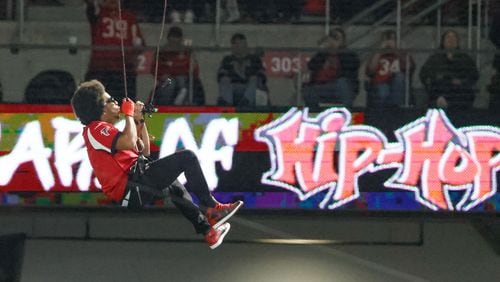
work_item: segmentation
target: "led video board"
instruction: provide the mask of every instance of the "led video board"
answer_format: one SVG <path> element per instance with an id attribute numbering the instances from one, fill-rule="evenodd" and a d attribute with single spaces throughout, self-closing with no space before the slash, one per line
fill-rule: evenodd
<path id="1" fill-rule="evenodd" d="M 243 199 L 248 209 L 298 209 L 380 211 L 431 211 L 500 212 L 500 196 L 497 190 L 500 166 L 500 129 L 490 116 L 483 114 L 478 118 L 460 119 L 460 127 L 443 110 L 431 109 L 423 113 L 405 111 L 398 117 L 386 112 L 384 117 L 372 117 L 369 113 L 351 112 L 344 108 L 330 108 L 318 113 L 312 113 L 306 108 L 292 108 L 285 112 L 238 112 L 233 108 L 163 108 L 147 120 L 149 130 L 155 137 L 151 145 L 156 157 L 163 157 L 183 148 L 193 150 L 199 159 L 209 186 L 218 199 L 225 201 Z M 0 190 L 3 205 L 80 205 L 95 206 L 112 204 L 100 191 L 100 186 L 89 163 L 81 134 L 82 126 L 74 117 L 69 106 L 54 107 L 1 105 L 0 111 Z M 124 127 L 122 122 L 115 126 Z M 182 175 L 178 179 L 185 181 Z"/>

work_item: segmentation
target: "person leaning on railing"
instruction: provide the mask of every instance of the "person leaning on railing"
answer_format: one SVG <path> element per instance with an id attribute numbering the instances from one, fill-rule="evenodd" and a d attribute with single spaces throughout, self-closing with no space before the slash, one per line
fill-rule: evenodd
<path id="1" fill-rule="evenodd" d="M 441 46 L 440 50 L 429 57 L 422 67 L 420 74 L 420 80 L 424 85 L 429 96 L 429 107 L 435 107 L 453 109 L 470 109 L 473 105 L 479 74 L 475 62 L 469 54 L 460 51 L 458 34 L 455 31 L 449 30 L 442 35 Z"/>

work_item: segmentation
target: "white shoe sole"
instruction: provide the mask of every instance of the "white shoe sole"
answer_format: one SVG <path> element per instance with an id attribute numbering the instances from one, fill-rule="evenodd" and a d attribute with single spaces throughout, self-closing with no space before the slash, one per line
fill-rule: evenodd
<path id="1" fill-rule="evenodd" d="M 214 224 L 213 228 L 216 228 L 222 225 L 223 224 L 239 210 L 243 205 L 243 201 L 240 201 L 239 203 L 234 210 L 229 213 L 215 224 Z"/>
<path id="2" fill-rule="evenodd" d="M 227 234 L 229 232 L 230 228 L 231 227 L 229 223 L 225 223 L 225 224 L 218 228 L 216 228 L 214 229 L 221 230 L 219 229 L 224 229 L 220 236 L 218 241 L 214 244 L 209 246 L 212 250 L 216 248 L 222 244 L 224 238 Z"/>

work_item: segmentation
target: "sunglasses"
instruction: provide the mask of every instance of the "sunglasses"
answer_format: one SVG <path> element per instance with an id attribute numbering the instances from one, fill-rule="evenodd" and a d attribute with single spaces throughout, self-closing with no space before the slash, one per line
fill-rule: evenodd
<path id="1" fill-rule="evenodd" d="M 105 102 L 106 104 L 113 103 L 118 103 L 118 101 L 112 97 L 108 98 Z"/>

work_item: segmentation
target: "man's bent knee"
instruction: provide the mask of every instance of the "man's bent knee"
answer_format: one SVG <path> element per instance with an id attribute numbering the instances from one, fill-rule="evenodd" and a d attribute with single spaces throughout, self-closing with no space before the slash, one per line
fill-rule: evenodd
<path id="1" fill-rule="evenodd" d="M 190 161 L 193 160 L 197 160 L 197 156 L 196 155 L 193 151 L 187 149 L 179 152 L 179 153 L 183 155 L 183 157 Z"/>

